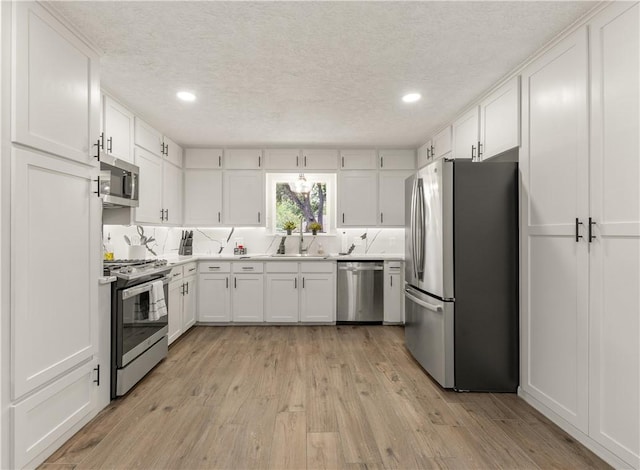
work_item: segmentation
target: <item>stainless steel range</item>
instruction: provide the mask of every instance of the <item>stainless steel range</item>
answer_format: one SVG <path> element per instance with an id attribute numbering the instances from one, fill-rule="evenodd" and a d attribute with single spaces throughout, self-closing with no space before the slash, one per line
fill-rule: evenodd
<path id="1" fill-rule="evenodd" d="M 159 362 L 168 354 L 168 315 L 165 314 L 156 319 L 151 312 L 151 296 L 152 284 L 162 281 L 165 301 L 168 305 L 168 274 L 170 270 L 166 260 L 117 260 L 113 261 L 104 261 L 104 274 L 118 277 L 112 285 L 111 360 L 111 399 L 124 395 Z"/>

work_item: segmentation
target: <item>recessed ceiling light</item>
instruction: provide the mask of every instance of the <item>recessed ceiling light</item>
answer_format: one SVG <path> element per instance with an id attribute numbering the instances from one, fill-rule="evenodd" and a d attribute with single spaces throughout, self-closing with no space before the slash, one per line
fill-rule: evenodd
<path id="1" fill-rule="evenodd" d="M 175 95 L 181 100 L 190 102 L 195 101 L 196 97 L 193 93 L 185 91 L 180 91 Z"/>
<path id="2" fill-rule="evenodd" d="M 415 102 L 421 99 L 421 94 L 417 93 L 410 93 L 403 96 L 402 99 L 404 102 L 409 103 Z"/>

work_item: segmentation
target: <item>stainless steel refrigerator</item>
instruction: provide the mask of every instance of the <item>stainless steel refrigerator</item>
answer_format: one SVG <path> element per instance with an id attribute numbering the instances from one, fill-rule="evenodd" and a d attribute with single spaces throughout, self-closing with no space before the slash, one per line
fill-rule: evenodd
<path id="1" fill-rule="evenodd" d="M 405 277 L 405 340 L 408 348 L 419 363 L 441 386 L 462 391 L 515 392 L 519 381 L 518 266 L 518 176 L 517 163 L 502 163 L 439 160 L 428 165 L 406 180 L 405 187 L 406 204 Z"/>

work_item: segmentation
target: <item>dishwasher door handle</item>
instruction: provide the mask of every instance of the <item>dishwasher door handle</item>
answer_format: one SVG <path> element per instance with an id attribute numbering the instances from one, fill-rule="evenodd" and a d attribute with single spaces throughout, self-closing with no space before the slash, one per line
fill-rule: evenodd
<path id="1" fill-rule="evenodd" d="M 344 271 L 356 272 L 363 271 L 383 271 L 384 268 L 382 266 L 366 267 L 353 267 L 339 266 L 338 269 Z"/>

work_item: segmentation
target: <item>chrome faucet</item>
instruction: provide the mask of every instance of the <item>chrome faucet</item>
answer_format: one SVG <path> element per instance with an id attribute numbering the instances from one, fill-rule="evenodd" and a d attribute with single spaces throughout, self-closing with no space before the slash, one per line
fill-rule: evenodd
<path id="1" fill-rule="evenodd" d="M 302 255 L 306 253 L 308 249 L 309 248 L 303 248 L 304 239 L 303 232 L 303 224 L 304 216 L 301 216 L 300 221 L 300 235 L 299 250 L 299 254 Z"/>

